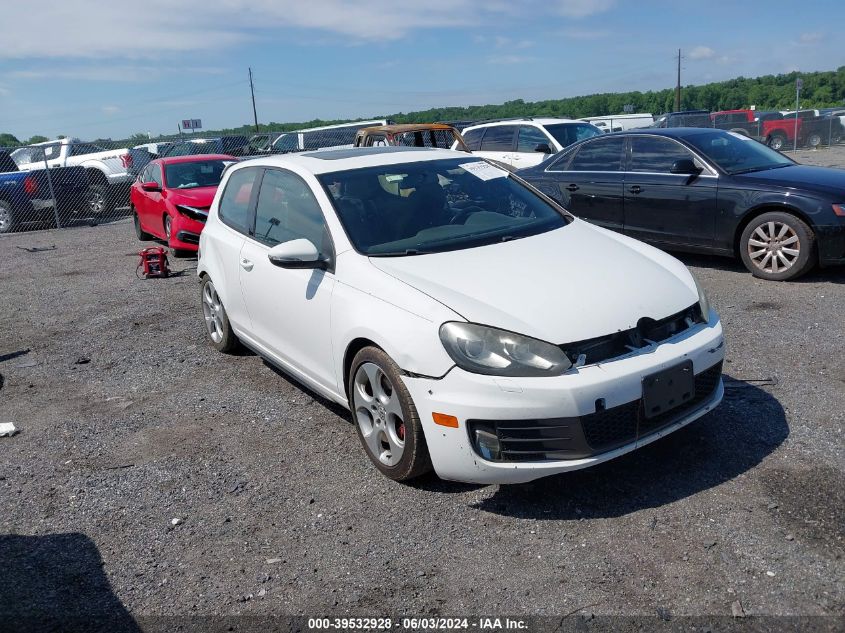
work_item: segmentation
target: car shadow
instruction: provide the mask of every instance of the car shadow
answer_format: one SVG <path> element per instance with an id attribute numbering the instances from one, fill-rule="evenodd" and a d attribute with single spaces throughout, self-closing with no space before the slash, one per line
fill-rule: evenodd
<path id="1" fill-rule="evenodd" d="M 339 404 L 326 398 L 312 389 L 308 386 L 300 382 L 266 359 L 262 358 L 262 362 L 267 367 L 293 387 L 304 393 L 335 415 L 343 419 L 350 424 L 354 424 L 351 412 Z M 242 355 L 255 355 L 254 352 L 249 351 L 242 347 L 245 351 Z"/>
<path id="2" fill-rule="evenodd" d="M 5 632 L 66 631 L 78 631 L 112 633 L 140 633 L 141 629 L 113 591 L 103 569 L 103 561 L 95 544 L 86 535 L 78 533 L 67 533 L 40 536 L 0 535 L 0 566 L 2 581 L 0 588 L 0 630 Z"/>
<path id="3" fill-rule="evenodd" d="M 751 278 L 751 274 L 739 260 L 731 258 L 712 255 L 694 254 L 683 252 L 671 251 L 670 254 L 677 258 L 687 266 L 691 266 L 745 274 Z M 812 283 L 825 282 L 841 284 L 845 282 L 845 267 L 831 267 L 823 268 L 816 266 L 813 270 L 795 280 L 791 280 L 786 283 Z"/>
<path id="4" fill-rule="evenodd" d="M 527 484 L 500 486 L 494 495 L 474 505 L 479 509 L 500 515 L 541 520 L 569 520 L 618 517 L 645 509 L 660 507 L 710 489 L 734 478 L 756 466 L 788 437 L 789 429 L 783 408 L 775 397 L 757 386 L 725 376 L 725 399 L 715 410 L 683 429 L 631 453 L 593 467 L 542 479 Z"/>

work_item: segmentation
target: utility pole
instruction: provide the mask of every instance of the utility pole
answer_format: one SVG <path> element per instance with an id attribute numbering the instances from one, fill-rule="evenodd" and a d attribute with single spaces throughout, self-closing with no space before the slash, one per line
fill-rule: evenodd
<path id="1" fill-rule="evenodd" d="M 676 112 L 681 110 L 681 49 L 678 50 L 677 73 L 677 82 L 675 92 L 675 110 Z"/>
<path id="2" fill-rule="evenodd" d="M 254 118 L 255 132 L 258 133 L 259 129 L 255 100 L 254 92 L 253 79 L 251 67 L 249 67 L 249 80 L 251 93 L 252 103 Z"/>

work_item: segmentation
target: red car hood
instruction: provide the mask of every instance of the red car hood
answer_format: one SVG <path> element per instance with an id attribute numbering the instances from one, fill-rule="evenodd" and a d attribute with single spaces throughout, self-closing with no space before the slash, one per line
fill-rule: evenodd
<path id="1" fill-rule="evenodd" d="M 169 189 L 167 197 L 173 204 L 180 204 L 202 208 L 210 206 L 218 187 L 214 186 L 212 187 L 201 187 L 190 189 L 181 190 L 175 189 Z"/>

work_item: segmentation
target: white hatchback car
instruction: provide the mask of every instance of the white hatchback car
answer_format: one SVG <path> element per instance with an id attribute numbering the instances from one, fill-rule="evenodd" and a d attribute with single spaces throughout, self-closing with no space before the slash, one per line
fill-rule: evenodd
<path id="1" fill-rule="evenodd" d="M 466 127 L 461 132 L 465 142 L 473 154 L 519 169 L 538 165 L 550 155 L 556 153 L 580 140 L 602 135 L 603 131 L 588 122 L 559 118 L 529 118 L 523 119 L 497 121 Z"/>
<path id="2" fill-rule="evenodd" d="M 721 374 L 724 346 L 721 324 L 692 275 L 678 260 L 648 245 L 578 220 L 514 175 L 478 158 L 446 150 L 387 147 L 324 151 L 262 158 L 235 164 L 226 171 L 200 239 L 201 304 L 210 341 L 222 352 L 242 343 L 322 395 L 350 409 L 363 447 L 378 470 L 394 480 L 407 480 L 433 468 L 441 478 L 482 483 L 516 483 L 596 464 L 633 450 L 683 426 L 713 409 L 723 397 Z"/>

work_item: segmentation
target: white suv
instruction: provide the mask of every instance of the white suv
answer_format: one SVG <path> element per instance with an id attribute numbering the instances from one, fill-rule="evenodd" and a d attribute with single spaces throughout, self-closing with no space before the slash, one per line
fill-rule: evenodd
<path id="1" fill-rule="evenodd" d="M 602 135 L 602 131 L 594 125 L 582 121 L 560 118 L 530 118 L 490 122 L 464 128 L 462 134 L 467 145 L 474 154 L 511 166 L 516 169 L 520 169 L 537 165 L 551 154 L 558 152 L 572 144 L 583 139 Z"/>
<path id="2" fill-rule="evenodd" d="M 364 450 L 378 470 L 394 480 L 410 479 L 432 468 L 444 479 L 486 483 L 516 483 L 595 464 L 629 452 L 685 425 L 714 408 L 723 396 L 721 368 L 724 351 L 721 324 L 684 264 L 646 244 L 576 219 L 511 173 L 477 157 L 439 148 L 369 147 L 264 157 L 231 165 L 225 173 L 200 238 L 201 312 L 210 342 L 220 351 L 229 351 L 239 341 L 325 397 L 349 408 Z M 320 428 L 317 434 L 346 433 L 341 424 Z"/>

